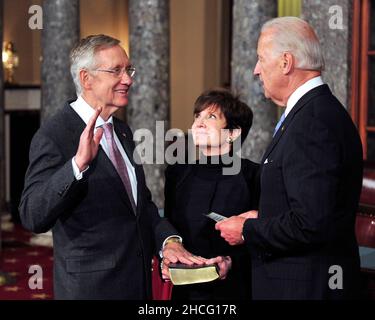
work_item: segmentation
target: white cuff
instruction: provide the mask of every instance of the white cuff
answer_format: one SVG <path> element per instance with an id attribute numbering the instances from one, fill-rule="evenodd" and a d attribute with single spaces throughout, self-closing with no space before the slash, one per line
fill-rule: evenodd
<path id="1" fill-rule="evenodd" d="M 83 173 L 87 171 L 89 168 L 89 166 L 84 170 L 81 172 L 80 172 L 78 167 L 75 161 L 75 157 L 73 157 L 72 160 L 72 164 L 74 176 L 75 176 L 76 180 L 81 180 L 83 176 Z"/>
<path id="2" fill-rule="evenodd" d="M 172 238 L 177 238 L 180 242 L 182 245 L 182 238 L 180 236 L 176 235 L 172 235 L 168 237 L 163 241 L 163 242 L 161 250 L 160 249 L 159 254 L 160 258 L 163 258 L 163 254 L 162 253 L 167 241 Z"/>

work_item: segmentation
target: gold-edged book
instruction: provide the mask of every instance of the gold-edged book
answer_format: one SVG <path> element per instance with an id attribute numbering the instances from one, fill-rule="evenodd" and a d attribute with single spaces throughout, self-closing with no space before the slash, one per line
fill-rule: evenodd
<path id="1" fill-rule="evenodd" d="M 178 264 L 170 264 L 169 266 L 170 278 L 171 282 L 175 285 L 180 285 L 193 284 L 213 281 L 219 278 L 219 270 L 217 264 L 201 265 L 189 265 L 177 263 Z"/>

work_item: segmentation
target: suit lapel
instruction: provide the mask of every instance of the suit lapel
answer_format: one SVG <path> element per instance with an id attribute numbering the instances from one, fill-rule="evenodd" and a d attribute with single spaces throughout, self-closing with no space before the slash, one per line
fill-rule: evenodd
<path id="1" fill-rule="evenodd" d="M 267 148 L 261 160 L 261 164 L 263 164 L 267 158 L 279 141 L 282 136 L 286 131 L 288 127 L 292 122 L 295 116 L 310 100 L 319 95 L 326 94 L 331 94 L 329 87 L 325 84 L 317 87 L 313 89 L 300 98 L 296 104 L 292 109 L 273 138 L 270 144 Z"/>
<path id="2" fill-rule="evenodd" d="M 71 131 L 70 140 L 71 138 L 71 145 L 75 147 L 73 148 L 78 148 L 78 144 L 79 142 L 80 136 L 87 125 L 85 123 L 80 117 L 73 109 L 69 104 L 73 101 L 69 101 L 64 107 L 65 108 L 61 111 L 63 112 L 63 116 L 65 119 L 67 128 Z M 74 150 L 75 153 L 78 150 Z"/>
<path id="3" fill-rule="evenodd" d="M 96 158 L 97 164 L 101 168 L 102 168 L 106 176 L 110 182 L 109 185 L 114 191 L 118 193 L 119 196 L 122 200 L 128 207 L 133 213 L 133 209 L 131 203 L 124 185 L 122 181 L 113 164 L 104 151 L 100 145 L 99 147 L 98 153 Z"/>
<path id="4" fill-rule="evenodd" d="M 117 119 L 113 117 L 114 121 L 114 130 L 129 159 L 133 166 L 135 167 L 135 163 L 133 157 L 133 148 L 130 141 L 125 129 L 125 125 L 124 127 L 121 122 L 117 121 Z"/>

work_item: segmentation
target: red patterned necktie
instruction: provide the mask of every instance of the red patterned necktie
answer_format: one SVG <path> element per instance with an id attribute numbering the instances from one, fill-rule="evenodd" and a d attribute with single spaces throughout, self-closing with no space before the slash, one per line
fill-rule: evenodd
<path id="1" fill-rule="evenodd" d="M 136 206 L 133 195 L 130 181 L 127 169 L 125 162 L 120 152 L 114 139 L 114 135 L 112 127 L 112 123 L 105 123 L 102 127 L 104 130 L 104 135 L 108 145 L 109 155 L 110 153 L 110 158 L 120 177 L 124 185 L 130 200 L 132 206 L 135 214 L 136 212 Z"/>

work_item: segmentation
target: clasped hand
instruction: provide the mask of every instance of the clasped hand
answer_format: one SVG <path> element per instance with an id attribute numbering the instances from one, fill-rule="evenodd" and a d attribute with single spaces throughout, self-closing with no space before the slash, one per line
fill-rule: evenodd
<path id="1" fill-rule="evenodd" d="M 248 219 L 256 219 L 258 216 L 258 211 L 253 210 L 244 213 L 237 216 L 233 216 L 224 220 L 220 221 L 215 225 L 215 229 L 220 231 L 220 235 L 231 245 L 238 245 L 244 243 L 243 234 L 242 234 L 244 222 Z"/>

